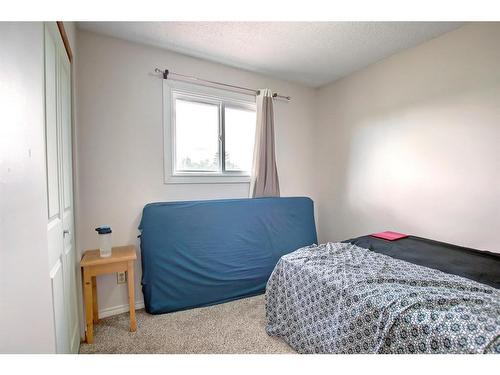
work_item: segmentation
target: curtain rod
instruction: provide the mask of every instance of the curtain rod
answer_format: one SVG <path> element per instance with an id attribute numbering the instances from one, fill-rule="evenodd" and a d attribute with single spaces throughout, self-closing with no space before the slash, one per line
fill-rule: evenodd
<path id="1" fill-rule="evenodd" d="M 243 87 L 222 83 L 220 82 L 207 80 L 192 76 L 177 73 L 167 70 L 169 69 L 162 70 L 158 68 L 155 68 L 155 72 L 163 74 L 163 79 L 168 79 L 179 80 L 170 76 L 172 75 L 177 76 L 193 81 L 212 84 L 213 85 L 228 87 L 234 90 L 238 90 L 249 91 L 253 92 L 254 95 L 259 95 L 260 91 L 254 89 Z M 273 97 L 283 99 L 288 101 L 292 100 L 290 96 L 286 96 L 275 93 L 273 93 Z"/>

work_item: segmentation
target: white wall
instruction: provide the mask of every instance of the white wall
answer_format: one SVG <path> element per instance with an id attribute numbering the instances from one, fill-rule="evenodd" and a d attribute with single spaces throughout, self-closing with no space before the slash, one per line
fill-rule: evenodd
<path id="1" fill-rule="evenodd" d="M 317 201 L 320 241 L 338 240 L 384 230 L 394 230 L 476 248 L 499 252 L 498 238 L 500 224 L 500 23 L 484 23 L 467 25 L 414 48 L 402 52 L 319 90 L 318 101 L 318 173 L 316 177 L 320 191 Z"/>
<path id="2" fill-rule="evenodd" d="M 44 114 L 44 62 L 43 23 L 0 23 L 0 215 L 0 353 L 34 353 L 55 351 L 55 343 L 47 245 L 47 207 L 45 171 Z"/>
<path id="3" fill-rule="evenodd" d="M 314 167 L 314 110 L 315 90 L 252 73 L 158 49 L 85 32 L 79 30 L 77 41 L 78 46 L 77 69 L 77 154 L 78 173 L 77 202 L 77 239 L 79 251 L 97 247 L 97 239 L 94 228 L 102 223 L 112 225 L 114 245 L 131 244 L 139 245 L 137 230 L 143 206 L 148 202 L 182 200 L 246 197 L 248 193 L 248 184 L 168 185 L 163 183 L 162 81 L 153 72 L 155 67 L 168 68 L 173 71 L 255 88 L 267 87 L 294 98 L 291 103 L 277 101 L 275 107 L 278 169 L 282 196 L 306 195 L 315 198 Z M 127 290 L 125 285 L 117 285 L 115 275 L 99 277 L 98 296 L 101 310 L 108 310 L 127 303 Z M 140 284 L 140 259 L 137 264 L 136 289 L 139 299 L 142 299 Z"/>

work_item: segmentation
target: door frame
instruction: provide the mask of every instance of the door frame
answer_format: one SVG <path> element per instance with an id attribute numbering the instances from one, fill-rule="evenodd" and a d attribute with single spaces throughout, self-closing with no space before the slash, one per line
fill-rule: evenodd
<path id="1" fill-rule="evenodd" d="M 72 66 L 73 58 L 71 47 L 68 36 L 67 36 L 63 21 L 56 21 L 64 46 L 69 59 L 70 65 L 71 66 Z"/>

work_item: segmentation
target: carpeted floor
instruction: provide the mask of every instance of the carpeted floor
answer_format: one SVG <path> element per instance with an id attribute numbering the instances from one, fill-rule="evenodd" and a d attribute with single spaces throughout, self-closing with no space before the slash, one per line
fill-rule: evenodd
<path id="1" fill-rule="evenodd" d="M 142 310 L 138 310 L 136 314 L 138 327 L 136 332 L 129 332 L 129 314 L 126 313 L 103 319 L 94 327 L 95 339 L 92 345 L 81 343 L 80 353 L 88 354 L 95 353 L 236 353 L 240 354 L 251 353 L 296 353 L 293 349 L 280 339 L 268 335 L 265 331 L 265 318 L 264 295 L 247 298 L 219 305 L 159 315 L 151 315 Z"/>

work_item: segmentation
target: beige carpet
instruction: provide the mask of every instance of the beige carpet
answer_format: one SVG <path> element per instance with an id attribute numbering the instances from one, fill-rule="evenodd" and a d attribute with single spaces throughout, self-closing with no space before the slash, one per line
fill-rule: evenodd
<path id="1" fill-rule="evenodd" d="M 265 318 L 264 295 L 260 295 L 223 304 L 207 307 L 160 315 L 151 315 L 142 310 L 137 310 L 137 321 L 138 327 L 136 332 L 128 332 L 129 314 L 126 313 L 103 319 L 94 327 L 95 339 L 93 344 L 81 344 L 80 353 L 219 353 L 296 353 L 293 349 L 280 339 L 268 335 L 265 331 Z"/>

